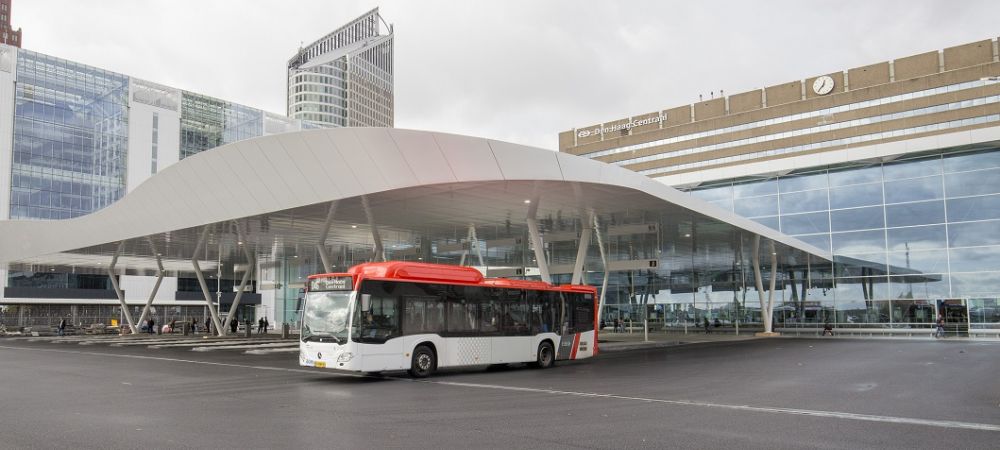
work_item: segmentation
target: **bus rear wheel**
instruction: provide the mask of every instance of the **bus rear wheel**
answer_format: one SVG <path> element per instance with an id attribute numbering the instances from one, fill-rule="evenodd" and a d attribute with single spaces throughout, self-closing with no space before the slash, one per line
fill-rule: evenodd
<path id="1" fill-rule="evenodd" d="M 546 341 L 540 344 L 538 349 L 536 362 L 532 363 L 532 367 L 544 369 L 552 367 L 554 365 L 555 357 L 553 345 L 550 342 Z"/>
<path id="2" fill-rule="evenodd" d="M 427 346 L 421 345 L 416 348 L 413 353 L 409 373 L 413 378 L 425 378 L 432 374 L 436 368 L 436 357 L 433 351 Z"/>

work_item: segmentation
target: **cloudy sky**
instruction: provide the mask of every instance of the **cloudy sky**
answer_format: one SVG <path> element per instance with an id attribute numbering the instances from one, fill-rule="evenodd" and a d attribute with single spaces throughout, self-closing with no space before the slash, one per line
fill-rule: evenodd
<path id="1" fill-rule="evenodd" d="M 302 42 L 309 43 L 375 6 L 395 28 L 395 61 L 396 126 L 485 136 L 556 150 L 559 131 L 695 102 L 699 96 L 722 90 L 730 94 L 993 37 L 1000 35 L 1000 1 L 805 1 L 684 1 L 632 0 L 625 2 L 514 0 L 486 1 L 224 0 L 13 0 L 13 25 L 24 29 L 24 48 L 283 114 L 285 110 L 285 64 Z"/>

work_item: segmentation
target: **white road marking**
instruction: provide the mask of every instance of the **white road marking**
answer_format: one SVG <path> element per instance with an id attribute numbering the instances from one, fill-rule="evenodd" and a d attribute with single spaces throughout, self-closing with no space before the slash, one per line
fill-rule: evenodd
<path id="1" fill-rule="evenodd" d="M 384 377 L 385 379 L 470 388 L 569 396 L 589 398 L 614 399 L 647 403 L 651 403 L 742 411 L 830 418 L 837 419 L 924 426 L 942 428 L 1000 432 L 1000 425 L 957 421 L 924 419 L 816 410 L 759 406 L 726 404 L 686 400 L 672 400 L 608 394 L 486 384 L 428 380 L 415 380 L 406 378 Z M 313 375 L 320 374 L 345 377 L 368 378 L 368 375 L 326 371 L 321 372 L 312 370 L 201 361 L 187 359 L 77 351 L 72 350 L 46 349 L 0 346 L 0 349 L 38 351 L 136 359 L 172 362 L 181 362 L 214 366 L 308 374 Z"/>

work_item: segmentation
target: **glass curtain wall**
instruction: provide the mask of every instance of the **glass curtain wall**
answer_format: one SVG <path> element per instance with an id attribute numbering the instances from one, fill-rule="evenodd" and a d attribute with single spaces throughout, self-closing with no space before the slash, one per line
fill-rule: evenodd
<path id="1" fill-rule="evenodd" d="M 128 77 L 96 68 L 24 50 L 18 50 L 15 98 L 10 219 L 70 219 L 98 210 L 121 198 L 125 190 L 128 114 L 127 104 L 129 85 Z"/>
<path id="2" fill-rule="evenodd" d="M 256 109 L 202 95 L 184 91 L 182 97 L 180 128 L 180 159 L 226 144 L 263 135 L 263 112 Z"/>
<path id="3" fill-rule="evenodd" d="M 968 299 L 970 327 L 1000 328 L 995 305 L 1000 295 L 1000 148 L 969 152 L 943 152 L 912 156 L 886 163 L 822 169 L 761 180 L 735 180 L 693 190 L 689 193 L 833 253 L 838 263 L 834 272 L 813 272 L 804 303 L 800 291 L 789 290 L 780 309 L 783 323 L 814 323 L 830 320 L 845 324 L 903 327 L 928 327 L 936 320 L 936 300 L 953 298 Z M 793 272 L 784 275 L 790 287 Z"/>

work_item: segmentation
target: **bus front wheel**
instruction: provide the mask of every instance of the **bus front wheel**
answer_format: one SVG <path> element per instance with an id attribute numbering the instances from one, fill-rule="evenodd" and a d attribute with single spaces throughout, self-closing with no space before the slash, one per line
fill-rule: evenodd
<path id="1" fill-rule="evenodd" d="M 546 341 L 540 344 L 537 353 L 537 360 L 531 365 L 534 367 L 543 369 L 552 367 L 554 365 L 555 357 L 553 345 L 550 342 Z"/>
<path id="2" fill-rule="evenodd" d="M 424 378 L 432 374 L 436 368 L 436 357 L 433 351 L 427 346 L 421 345 L 414 350 L 411 363 L 410 375 L 415 378 Z"/>

